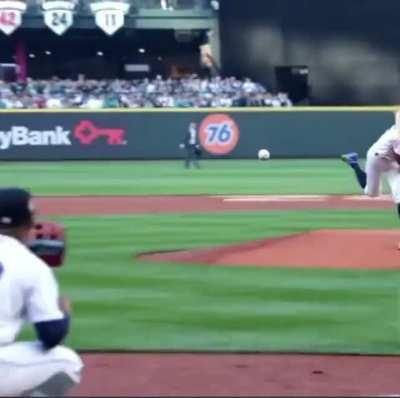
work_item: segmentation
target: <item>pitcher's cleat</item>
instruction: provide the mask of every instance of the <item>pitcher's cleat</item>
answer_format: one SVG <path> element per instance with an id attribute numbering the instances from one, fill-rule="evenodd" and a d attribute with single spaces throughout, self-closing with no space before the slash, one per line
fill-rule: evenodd
<path id="1" fill-rule="evenodd" d="M 353 165 L 358 163 L 358 159 L 359 159 L 358 153 L 354 152 L 352 152 L 345 154 L 341 155 L 341 159 L 345 162 L 350 165 Z"/>

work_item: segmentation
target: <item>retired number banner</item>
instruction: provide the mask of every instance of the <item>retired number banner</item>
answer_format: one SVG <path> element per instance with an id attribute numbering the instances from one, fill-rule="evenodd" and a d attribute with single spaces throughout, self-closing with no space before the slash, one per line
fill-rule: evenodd
<path id="1" fill-rule="evenodd" d="M 95 16 L 95 21 L 97 26 L 101 28 L 105 33 L 109 35 L 113 35 L 119 29 L 124 26 L 125 20 L 125 15 L 129 12 L 130 5 L 127 3 L 119 1 L 106 1 L 102 2 L 91 3 L 90 7 Z"/>
<path id="2" fill-rule="evenodd" d="M 66 0 L 51 0 L 49 1 L 44 1 L 42 5 L 42 9 L 44 17 L 44 22 L 52 31 L 58 35 L 62 35 L 72 26 L 73 22 L 73 16 L 75 8 L 75 2 Z"/>
<path id="3" fill-rule="evenodd" d="M 21 26 L 22 22 L 22 15 L 26 10 L 26 3 L 22 1 L 0 1 L 0 30 L 7 35 L 12 34 L 17 28 Z"/>

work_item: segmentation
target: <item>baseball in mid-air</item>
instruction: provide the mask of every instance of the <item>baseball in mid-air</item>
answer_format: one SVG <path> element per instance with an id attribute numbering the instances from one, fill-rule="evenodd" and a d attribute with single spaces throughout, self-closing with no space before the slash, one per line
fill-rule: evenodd
<path id="1" fill-rule="evenodd" d="M 270 153 L 268 149 L 260 149 L 258 152 L 258 159 L 261 160 L 266 160 L 270 159 Z"/>

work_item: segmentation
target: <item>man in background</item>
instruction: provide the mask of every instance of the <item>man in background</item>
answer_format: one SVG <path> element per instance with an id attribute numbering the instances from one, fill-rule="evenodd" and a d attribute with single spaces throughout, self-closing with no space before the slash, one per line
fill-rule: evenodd
<path id="1" fill-rule="evenodd" d="M 29 250 L 26 243 L 34 223 L 34 210 L 29 192 L 18 188 L 0 188 L 0 376 L 0 396 L 61 396 L 80 382 L 82 363 L 77 354 L 71 350 L 60 345 L 68 333 L 70 320 L 70 304 L 67 298 L 59 298 L 58 286 L 52 271 L 47 264 Z M 24 322 L 33 324 L 38 341 L 32 342 L 15 342 Z"/>
<path id="2" fill-rule="evenodd" d="M 192 166 L 195 168 L 200 168 L 199 161 L 201 154 L 201 148 L 198 140 L 197 123 L 191 122 L 189 126 L 188 130 L 185 135 L 183 141 L 180 145 L 181 148 L 186 150 L 185 163 L 185 168 L 189 168 Z"/>

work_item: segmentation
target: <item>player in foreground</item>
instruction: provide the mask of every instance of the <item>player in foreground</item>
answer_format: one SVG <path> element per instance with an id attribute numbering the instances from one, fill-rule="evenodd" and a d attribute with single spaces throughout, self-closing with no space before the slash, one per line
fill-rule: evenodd
<path id="1" fill-rule="evenodd" d="M 368 150 L 365 165 L 365 171 L 360 167 L 358 154 L 354 152 L 342 155 L 341 157 L 354 171 L 358 182 L 365 194 L 371 197 L 377 197 L 381 194 L 382 177 L 386 178 L 390 188 L 393 200 L 396 204 L 399 217 L 400 217 L 400 111 L 395 113 L 395 124 L 388 129 Z"/>
<path id="2" fill-rule="evenodd" d="M 80 382 L 82 363 L 76 352 L 59 345 L 68 334 L 70 313 L 69 302 L 66 298 L 59 299 L 57 283 L 51 270 L 47 264 L 29 250 L 25 244 L 34 223 L 33 208 L 30 195 L 27 191 L 16 188 L 0 189 L 0 376 L 0 396 L 62 396 L 72 387 Z M 38 338 L 37 342 L 14 342 L 24 322 L 33 324 Z"/>

